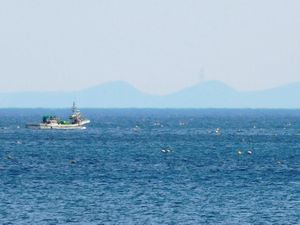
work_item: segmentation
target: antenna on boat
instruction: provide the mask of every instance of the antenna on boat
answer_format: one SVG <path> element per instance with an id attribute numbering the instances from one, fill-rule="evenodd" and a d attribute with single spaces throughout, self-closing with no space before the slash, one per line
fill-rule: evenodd
<path id="1" fill-rule="evenodd" d="M 72 111 L 76 112 L 77 110 L 78 112 L 78 109 L 76 105 L 75 101 L 73 101 Z"/>
<path id="2" fill-rule="evenodd" d="M 76 104 L 74 100 L 73 102 L 72 111 L 75 112 L 76 112 Z"/>
<path id="3" fill-rule="evenodd" d="M 77 107 L 75 101 L 73 101 L 72 112 L 75 114 L 79 114 L 80 112 L 80 111 Z"/>

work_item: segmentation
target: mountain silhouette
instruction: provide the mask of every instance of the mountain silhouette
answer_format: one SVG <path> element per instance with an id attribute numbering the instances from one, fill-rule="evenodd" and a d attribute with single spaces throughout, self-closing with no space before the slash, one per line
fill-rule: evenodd
<path id="1" fill-rule="evenodd" d="M 171 94 L 161 96 L 143 93 L 128 83 L 121 81 L 116 81 L 103 84 L 78 91 L 66 92 L 29 92 L 7 93 L 0 93 L 0 107 L 3 108 L 15 107 L 20 108 L 54 108 L 69 107 L 72 103 L 74 99 L 80 107 L 99 108 L 300 108 L 300 82 L 290 84 L 271 89 L 260 91 L 256 91 L 240 92 L 220 81 L 206 81 Z"/>

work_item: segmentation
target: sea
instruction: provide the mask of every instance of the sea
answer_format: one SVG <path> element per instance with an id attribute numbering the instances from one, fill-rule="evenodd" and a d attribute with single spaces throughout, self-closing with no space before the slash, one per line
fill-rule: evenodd
<path id="1" fill-rule="evenodd" d="M 0 109 L 0 224 L 36 224 L 40 225 L 61 224 L 167 224 L 289 224 L 293 225 L 300 224 L 300 110 L 205 109 L 82 109 L 82 114 L 92 121 L 85 130 L 32 130 L 24 128 L 26 123 L 39 122 L 44 114 L 55 114 L 62 118 L 68 118 L 70 109 Z"/>

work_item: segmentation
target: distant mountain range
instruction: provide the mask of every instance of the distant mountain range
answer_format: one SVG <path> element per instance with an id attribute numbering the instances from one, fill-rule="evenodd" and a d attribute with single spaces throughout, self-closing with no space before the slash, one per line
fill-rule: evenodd
<path id="1" fill-rule="evenodd" d="M 182 90 L 175 93 L 162 96 L 146 94 L 138 90 L 126 82 L 118 81 L 100 85 L 79 91 L 69 92 L 29 92 L 7 93 L 0 93 L 0 108 L 39 108 L 53 108 L 70 107 L 74 99 L 81 108 L 87 107 L 88 108 L 300 108 L 300 82 L 294 83 L 276 88 L 262 91 L 240 92 L 221 82 L 217 81 L 207 81 Z"/>

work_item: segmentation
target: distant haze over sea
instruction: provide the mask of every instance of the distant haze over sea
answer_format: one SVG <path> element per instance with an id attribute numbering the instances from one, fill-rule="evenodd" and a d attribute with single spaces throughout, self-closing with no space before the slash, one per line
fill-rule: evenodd
<path id="1" fill-rule="evenodd" d="M 300 82 L 290 84 L 271 89 L 259 91 L 238 91 L 222 82 L 218 81 L 206 81 L 193 86 L 168 95 L 153 95 L 144 93 L 127 83 L 120 80 L 115 82 L 105 83 L 100 85 L 78 91 L 68 92 L 27 92 L 5 93 L 0 93 L 0 107 L 3 108 L 57 108 L 70 107 L 74 99 L 80 108 L 97 108 L 300 108 Z"/>

